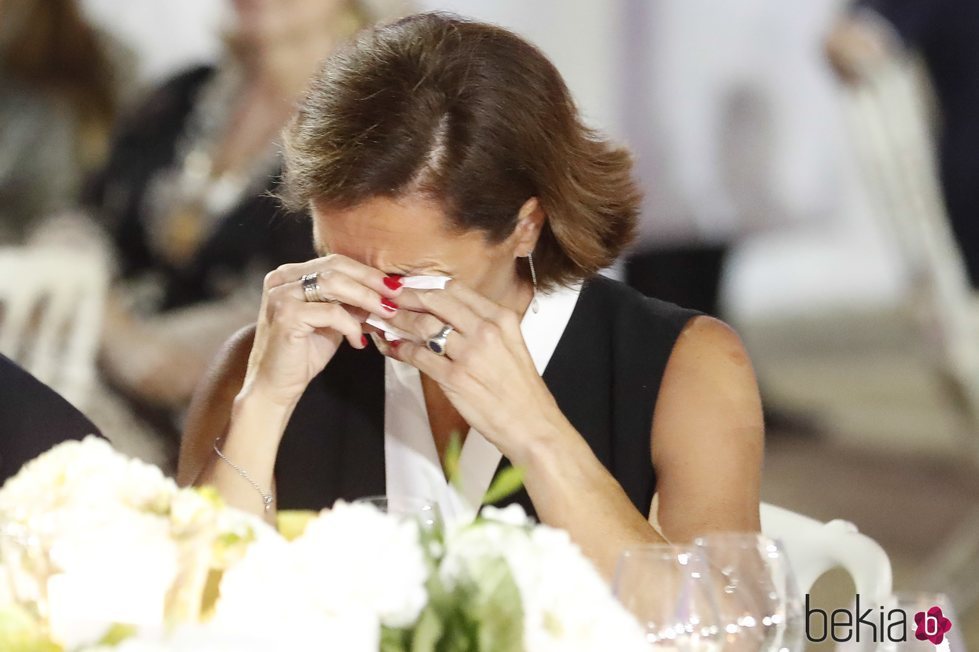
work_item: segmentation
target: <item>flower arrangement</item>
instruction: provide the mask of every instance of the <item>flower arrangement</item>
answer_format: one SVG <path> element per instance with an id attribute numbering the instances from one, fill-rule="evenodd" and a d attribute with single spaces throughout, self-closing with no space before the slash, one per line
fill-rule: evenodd
<path id="1" fill-rule="evenodd" d="M 211 489 L 180 489 L 154 467 L 126 458 L 95 437 L 60 445 L 29 463 L 0 490 L 0 649 L 12 652 L 178 652 L 322 649 L 350 652 L 549 652 L 553 650 L 646 650 L 640 627 L 612 597 L 606 585 L 565 532 L 531 522 L 519 507 L 485 508 L 475 523 L 449 528 L 424 526 L 417 520 L 389 515 L 370 504 L 338 502 L 332 509 L 298 518 L 287 537 L 257 519 L 227 507 Z"/>

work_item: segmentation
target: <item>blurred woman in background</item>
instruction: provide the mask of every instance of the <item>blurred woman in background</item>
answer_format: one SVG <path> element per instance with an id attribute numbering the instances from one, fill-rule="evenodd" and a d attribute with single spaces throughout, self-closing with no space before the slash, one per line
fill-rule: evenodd
<path id="1" fill-rule="evenodd" d="M 119 103 L 118 67 L 114 65 L 113 47 L 85 21 L 75 0 L 2 0 L 0 4 L 0 183 L 0 242 L 16 242 L 22 240 L 30 226 L 42 218 L 77 204 L 83 180 L 104 163 L 113 123 Z"/>
<path id="2" fill-rule="evenodd" d="M 277 137 L 318 63 L 338 44 L 381 15 L 352 0 L 235 0 L 237 26 L 227 38 L 227 56 L 214 67 L 198 67 L 178 75 L 158 89 L 126 125 L 114 145 L 108 166 L 94 185 L 89 199 L 115 240 L 123 280 L 110 301 L 103 346 L 103 365 L 111 381 L 161 426 L 172 427 L 172 416 L 183 408 L 209 360 L 228 335 L 253 318 L 261 291 L 261 276 L 268 269 L 287 262 L 305 260 L 313 256 L 308 218 L 283 216 L 268 191 L 274 190 L 280 166 Z"/>

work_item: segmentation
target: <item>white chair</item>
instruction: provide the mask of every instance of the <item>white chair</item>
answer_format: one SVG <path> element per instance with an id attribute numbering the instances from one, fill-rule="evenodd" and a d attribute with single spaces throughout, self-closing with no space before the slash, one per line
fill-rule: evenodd
<path id="1" fill-rule="evenodd" d="M 802 594 L 808 593 L 818 578 L 828 571 L 837 568 L 844 568 L 853 578 L 857 593 L 868 600 L 883 600 L 892 593 L 892 570 L 888 555 L 874 540 L 860 533 L 853 523 L 838 519 L 825 523 L 774 505 L 763 503 L 760 511 L 762 531 L 764 535 L 782 542 Z"/>
<path id="2" fill-rule="evenodd" d="M 0 352 L 14 360 L 79 407 L 84 406 L 96 381 L 96 360 L 109 277 L 108 267 L 101 251 L 81 247 L 50 246 L 0 247 Z"/>
<path id="3" fill-rule="evenodd" d="M 901 58 L 882 66 L 851 92 L 846 106 L 855 150 L 874 199 L 886 221 L 910 275 L 911 287 L 908 303 L 917 313 L 922 335 L 941 382 L 947 386 L 972 435 L 979 422 L 979 302 L 972 289 L 948 219 L 940 186 L 929 104 L 931 92 L 924 68 Z M 967 444 L 979 457 L 979 443 L 972 437 Z"/>

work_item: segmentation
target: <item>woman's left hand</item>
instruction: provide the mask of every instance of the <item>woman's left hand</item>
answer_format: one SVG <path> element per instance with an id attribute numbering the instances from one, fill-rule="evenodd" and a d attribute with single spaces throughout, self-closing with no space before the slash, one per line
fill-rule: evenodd
<path id="1" fill-rule="evenodd" d="M 413 335 L 422 343 L 418 344 L 405 340 L 389 348 L 388 355 L 412 365 L 437 382 L 465 421 L 489 440 L 517 465 L 524 459 L 534 439 L 551 434 L 565 423 L 564 417 L 537 370 L 521 334 L 519 317 L 515 312 L 484 297 L 456 281 L 451 281 L 445 290 L 404 290 L 398 299 L 399 312 L 386 320 L 399 329 Z M 444 356 L 435 354 L 423 343 L 447 324 L 455 328 L 447 337 Z"/>

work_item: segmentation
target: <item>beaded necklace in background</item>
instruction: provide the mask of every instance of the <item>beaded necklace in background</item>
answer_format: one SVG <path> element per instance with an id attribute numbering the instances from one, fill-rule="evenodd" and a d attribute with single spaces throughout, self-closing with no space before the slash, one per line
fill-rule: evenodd
<path id="1" fill-rule="evenodd" d="M 201 89 L 177 146 L 174 163 L 160 172 L 151 180 L 145 201 L 147 239 L 152 250 L 174 268 L 185 267 L 227 216 L 243 201 L 263 191 L 278 167 L 278 146 L 271 142 L 264 152 L 243 166 L 214 175 L 214 157 L 216 149 L 226 136 L 233 113 L 230 109 L 245 86 L 241 67 L 225 61 Z"/>

